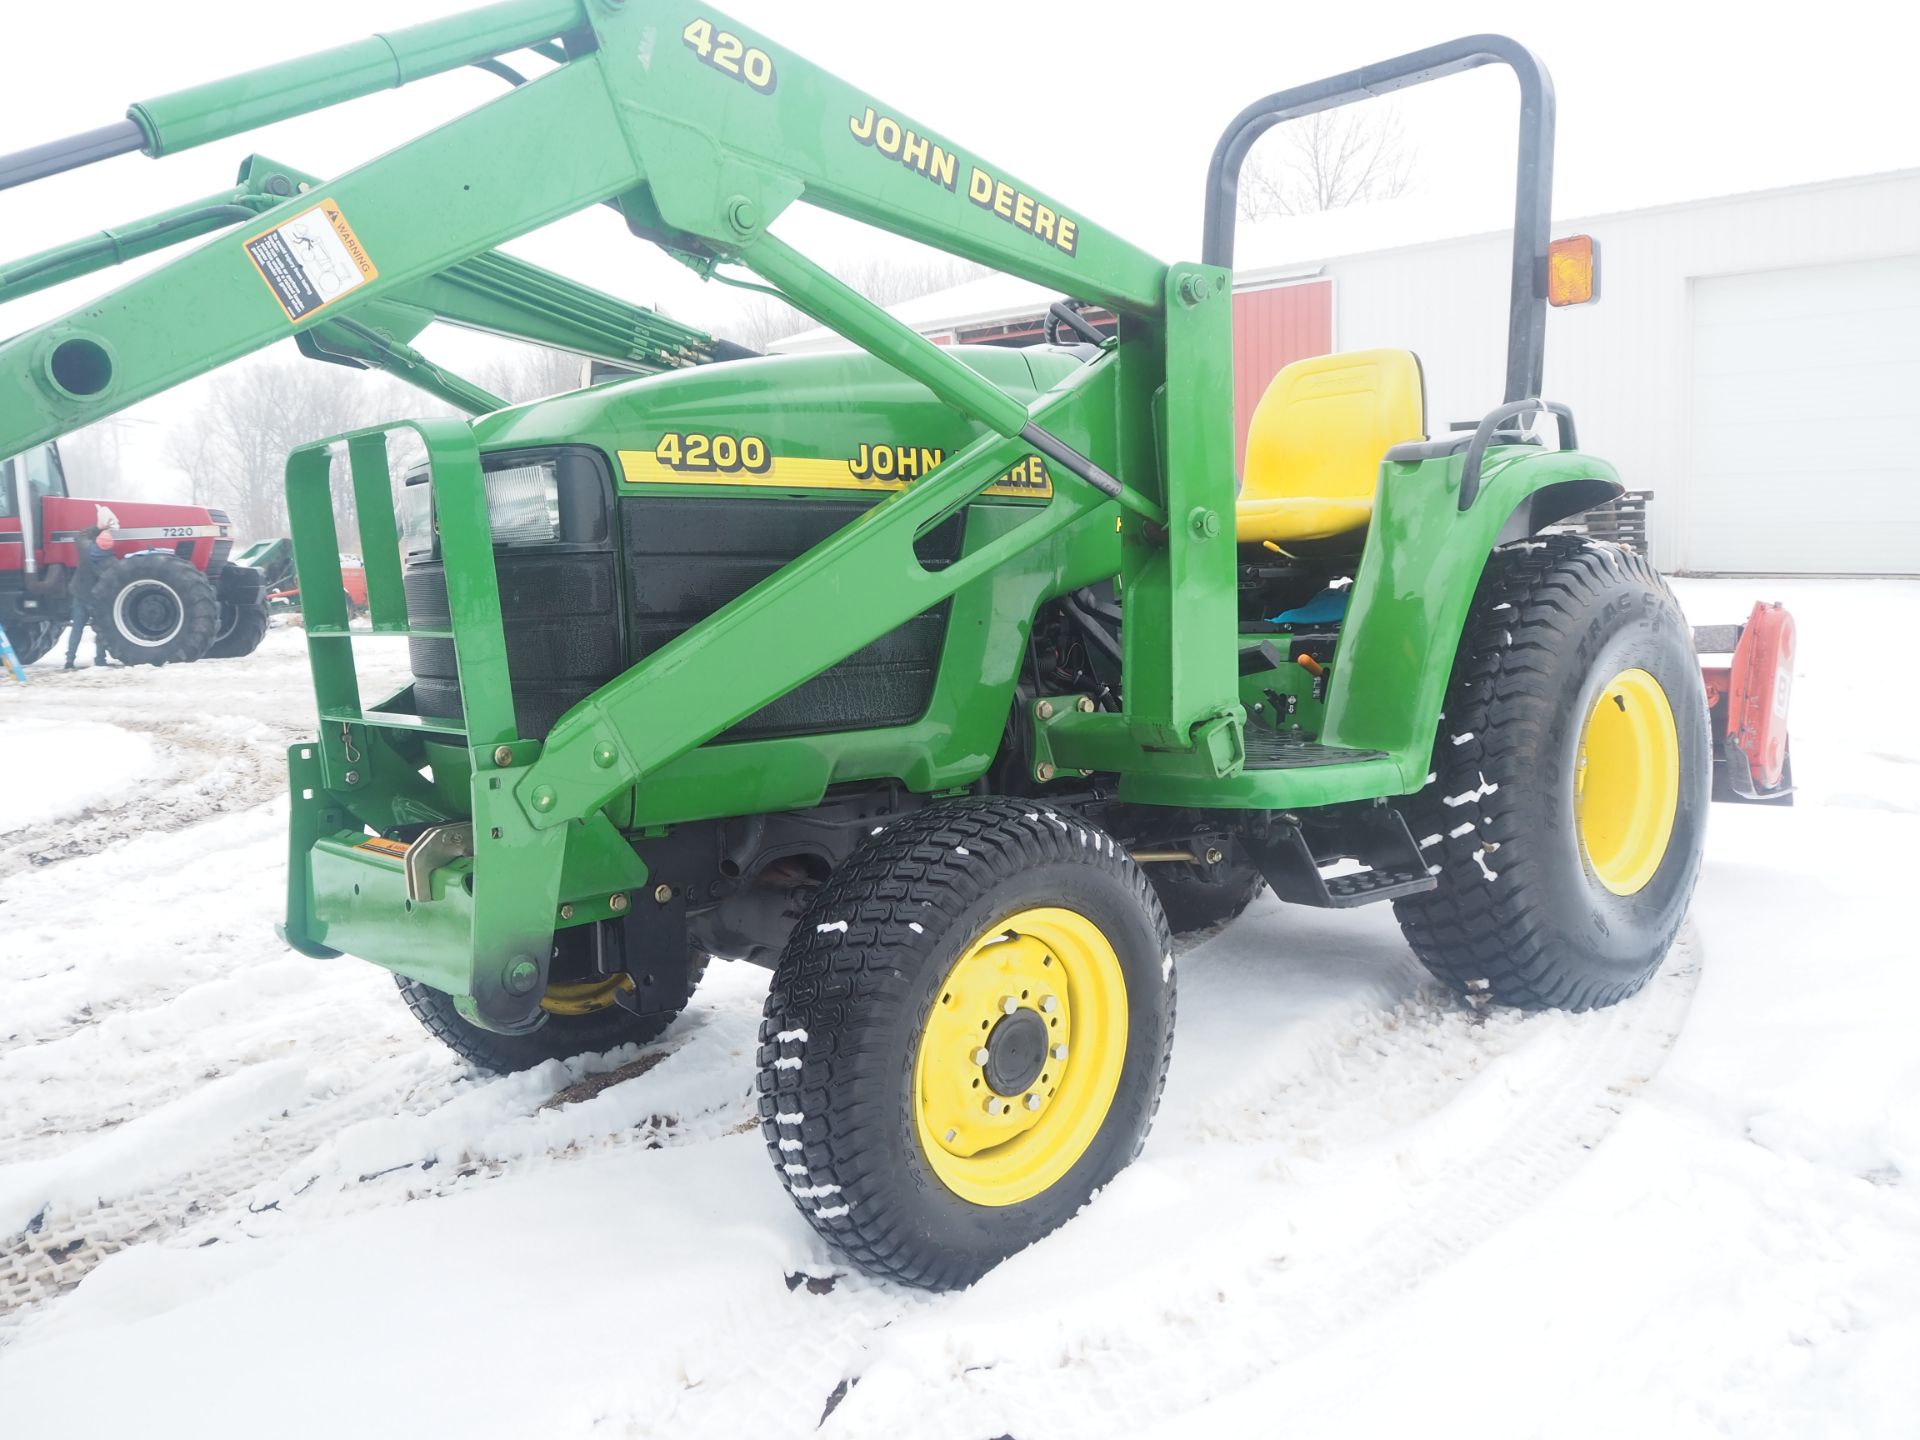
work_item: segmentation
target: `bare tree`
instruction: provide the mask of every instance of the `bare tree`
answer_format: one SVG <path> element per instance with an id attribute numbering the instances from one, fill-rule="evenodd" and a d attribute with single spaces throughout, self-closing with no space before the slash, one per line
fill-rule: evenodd
<path id="1" fill-rule="evenodd" d="M 263 356 L 244 361 L 212 379 L 204 401 L 168 431 L 163 446 L 165 460 L 189 476 L 193 502 L 227 509 L 243 540 L 269 538 L 286 534 L 285 467 L 288 454 L 303 443 L 399 417 L 453 413 L 447 405 L 390 377 L 302 360 Z M 580 387 L 583 369 L 579 355 L 525 344 L 483 366 L 474 379 L 486 389 L 516 404 Z M 333 493 L 336 524 L 343 549 L 355 549 L 358 530 L 353 494 L 337 461 Z M 401 434 L 389 452 L 396 493 L 408 467 L 420 457 Z"/>
<path id="2" fill-rule="evenodd" d="M 578 389 L 582 386 L 585 362 L 579 354 L 540 346 L 515 344 L 513 351 L 484 364 L 473 377 L 475 381 L 494 394 L 515 405 Z"/>
<path id="3" fill-rule="evenodd" d="M 61 438 L 59 445 L 62 465 L 71 493 L 105 499 L 139 498 L 139 487 L 123 470 L 121 421 L 118 416 L 74 432 Z"/>
<path id="4" fill-rule="evenodd" d="M 1401 196 L 1411 188 L 1415 157 L 1399 113 L 1389 108 L 1370 113 L 1340 109 L 1320 112 L 1277 128 L 1277 157 L 1250 156 L 1241 176 L 1238 211 L 1243 219 L 1312 213 Z"/>
<path id="5" fill-rule="evenodd" d="M 161 451 L 167 463 L 188 476 L 189 491 L 186 498 L 191 504 L 209 506 L 225 498 L 218 444 L 209 429 L 200 423 L 197 411 L 187 422 L 176 424 L 167 431 Z"/>
<path id="6" fill-rule="evenodd" d="M 286 534 L 285 469 L 288 454 L 299 445 L 398 415 L 439 408 L 392 380 L 307 361 L 260 357 L 237 366 L 213 379 L 206 400 L 168 433 L 164 449 L 167 459 L 190 476 L 194 501 L 227 509 L 242 539 L 253 540 Z M 343 523 L 342 544 L 351 547 L 351 500 L 344 487 L 336 487 L 336 509 Z"/>

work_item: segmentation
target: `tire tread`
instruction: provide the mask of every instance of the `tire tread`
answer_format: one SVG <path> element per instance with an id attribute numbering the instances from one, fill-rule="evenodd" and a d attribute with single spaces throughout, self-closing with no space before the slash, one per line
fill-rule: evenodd
<path id="1" fill-rule="evenodd" d="M 889 1178 L 876 1172 L 898 1113 L 889 1100 L 900 1083 L 881 1047 L 858 1039 L 879 1031 L 845 1024 L 857 1009 L 918 1028 L 907 1007 L 919 972 L 900 963 L 903 954 L 926 951 L 938 929 L 911 929 L 929 911 L 955 922 L 989 886 L 1042 863 L 1086 859 L 1125 879 L 1171 957 L 1171 941 L 1151 884 L 1121 846 L 1097 827 L 1043 802 L 997 797 L 937 803 L 887 824 L 838 867 L 799 922 L 775 975 L 764 1008 L 757 1056 L 760 1123 L 770 1159 L 798 1208 L 817 1232 L 866 1272 L 933 1290 L 968 1285 L 995 1262 L 917 1231 Z M 1138 1154 L 1157 1110 L 1170 1056 L 1174 998 L 1170 977 L 1166 989 L 1166 1035 L 1146 1121 L 1127 1160 Z"/>
<path id="2" fill-rule="evenodd" d="M 1641 989 L 1654 970 L 1607 981 L 1571 962 L 1543 919 L 1549 907 L 1543 878 L 1510 819 L 1509 796 L 1532 782 L 1521 757 L 1539 753 L 1555 716 L 1540 683 L 1553 658 L 1578 642 L 1581 618 L 1602 595 L 1625 586 L 1647 587 L 1678 607 L 1664 581 L 1643 556 L 1616 546 L 1576 536 L 1540 536 L 1495 550 L 1476 589 L 1450 681 L 1428 786 L 1407 804 L 1415 838 L 1438 833 L 1439 888 L 1393 902 L 1403 933 L 1420 960 L 1437 977 L 1466 998 L 1527 1008 L 1583 1010 L 1611 1005 Z M 1470 804 L 1450 808 L 1444 801 L 1491 784 L 1501 787 Z M 1678 930 L 1678 918 L 1657 948 L 1663 956 Z M 1499 878 L 1486 881 L 1481 862 Z"/>

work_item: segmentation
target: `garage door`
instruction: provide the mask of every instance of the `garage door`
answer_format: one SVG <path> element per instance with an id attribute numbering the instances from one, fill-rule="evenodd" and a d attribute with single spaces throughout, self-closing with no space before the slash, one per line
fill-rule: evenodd
<path id="1" fill-rule="evenodd" d="M 1692 478 L 1684 502 L 1684 568 L 1703 572 L 1920 573 L 1920 324 L 1920 255 L 1903 258 L 1697 280 L 1694 285 Z"/>

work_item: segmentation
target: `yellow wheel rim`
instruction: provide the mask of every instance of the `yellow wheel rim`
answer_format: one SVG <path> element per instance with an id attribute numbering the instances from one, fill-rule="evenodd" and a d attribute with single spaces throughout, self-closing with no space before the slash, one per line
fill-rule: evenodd
<path id="1" fill-rule="evenodd" d="M 1125 981 L 1115 949 L 1098 926 L 1081 914 L 1060 907 L 1022 910 L 977 938 L 945 977 L 924 1026 L 915 1063 L 912 1102 L 919 1141 L 938 1178 L 957 1196 L 981 1206 L 1012 1206 L 1040 1194 L 1059 1181 L 1088 1150 L 1107 1118 L 1124 1066 L 1129 1021 Z"/>
<path id="2" fill-rule="evenodd" d="M 1589 869 L 1605 888 L 1616 895 L 1635 895 L 1652 880 L 1668 850 L 1679 798 L 1679 743 L 1672 708 L 1659 682 L 1646 670 L 1634 668 L 1620 672 L 1603 688 L 1582 728 L 1576 762 L 1575 811 L 1581 847 Z"/>

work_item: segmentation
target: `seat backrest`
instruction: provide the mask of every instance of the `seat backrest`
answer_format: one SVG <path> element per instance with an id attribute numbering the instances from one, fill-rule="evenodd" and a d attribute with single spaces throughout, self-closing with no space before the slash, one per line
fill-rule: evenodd
<path id="1" fill-rule="evenodd" d="M 1249 424 L 1241 500 L 1296 498 L 1372 499 L 1384 453 L 1396 444 L 1425 438 L 1424 384 L 1418 359 L 1410 350 L 1380 349 L 1306 358 L 1285 366 L 1268 386 Z"/>

